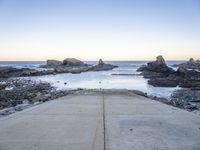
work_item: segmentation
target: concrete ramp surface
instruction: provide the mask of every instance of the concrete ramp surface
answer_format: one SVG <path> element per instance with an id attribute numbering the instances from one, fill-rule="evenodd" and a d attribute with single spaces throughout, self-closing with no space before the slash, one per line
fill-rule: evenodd
<path id="1" fill-rule="evenodd" d="M 71 95 L 51 101 L 45 103 L 5 117 L 0 118 L 0 150 L 145 150 L 200 150 L 200 117 L 191 113 L 167 105 L 130 93 L 114 93 L 90 92 L 86 94 L 81 94 Z"/>

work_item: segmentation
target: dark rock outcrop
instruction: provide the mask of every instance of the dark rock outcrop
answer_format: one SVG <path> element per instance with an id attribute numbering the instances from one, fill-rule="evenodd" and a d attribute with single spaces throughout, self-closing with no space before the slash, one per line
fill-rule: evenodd
<path id="1" fill-rule="evenodd" d="M 174 73 L 175 71 L 171 68 L 167 66 L 163 57 L 161 56 L 157 56 L 156 61 L 153 61 L 146 64 L 148 65 L 143 65 L 136 71 L 141 71 L 142 73 L 140 74 L 144 75 L 145 78 L 149 78 L 162 77 L 166 77 L 170 74 Z"/>
<path id="2" fill-rule="evenodd" d="M 162 56 L 158 56 L 156 61 L 150 62 L 146 65 L 141 66 L 138 70 L 143 72 L 141 73 L 144 77 L 145 78 L 149 78 L 148 83 L 148 84 L 159 87 L 175 87 L 179 85 L 181 87 L 193 88 L 197 89 L 200 88 L 200 72 L 195 70 L 189 70 L 187 66 L 183 65 L 182 65 L 175 71 L 171 68 L 167 66 Z M 193 62 L 195 60 L 190 60 L 190 62 Z"/>
<path id="3" fill-rule="evenodd" d="M 88 70 L 93 71 L 102 71 L 111 70 L 118 67 L 118 66 L 113 65 L 109 64 L 105 64 L 101 58 L 100 60 L 99 60 L 97 65 L 93 66 Z"/>

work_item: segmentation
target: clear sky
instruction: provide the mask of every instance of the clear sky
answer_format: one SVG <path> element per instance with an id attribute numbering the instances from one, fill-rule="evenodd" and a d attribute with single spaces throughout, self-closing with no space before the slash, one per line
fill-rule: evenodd
<path id="1" fill-rule="evenodd" d="M 73 57 L 84 60 L 96 60 L 100 58 L 107 60 L 150 60 L 161 54 L 167 59 L 188 59 L 191 57 L 200 58 L 200 0 L 0 0 L 0 60 L 45 60 L 51 58 L 63 60 L 62 59 L 68 57 Z"/>

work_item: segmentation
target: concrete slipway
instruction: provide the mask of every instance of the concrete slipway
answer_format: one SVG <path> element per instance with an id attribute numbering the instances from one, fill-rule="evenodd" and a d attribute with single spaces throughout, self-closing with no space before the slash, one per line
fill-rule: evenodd
<path id="1" fill-rule="evenodd" d="M 133 94 L 128 93 L 110 92 L 105 93 L 99 92 L 90 92 L 86 94 L 82 93 L 68 96 L 51 101 L 45 103 L 5 117 L 0 118 L 0 150 L 200 150 L 200 117 L 186 111 L 175 108 L 146 98 Z"/>

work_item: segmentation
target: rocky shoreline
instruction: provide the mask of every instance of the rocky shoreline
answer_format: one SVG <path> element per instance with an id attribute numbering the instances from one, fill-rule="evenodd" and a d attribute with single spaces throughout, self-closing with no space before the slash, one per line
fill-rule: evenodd
<path id="1" fill-rule="evenodd" d="M 64 90 L 58 90 L 50 85 L 49 83 L 30 81 L 32 80 L 18 79 L 9 79 L 5 80 L 5 79 L 0 81 L 0 117 L 8 115 L 18 111 L 21 111 L 25 109 L 45 102 L 51 100 L 68 95 L 69 94 L 75 94 L 86 93 L 86 95 L 88 91 L 93 91 L 93 92 L 97 91 L 101 91 L 104 93 L 111 93 L 109 92 L 115 93 L 117 92 L 118 94 L 126 92 L 130 94 L 132 93 L 135 94 L 149 98 L 166 104 L 169 105 L 189 111 L 189 112 L 193 112 L 199 115 L 200 115 L 200 90 L 182 89 L 178 90 L 173 93 L 169 99 L 164 98 L 162 97 L 158 97 L 150 95 L 141 91 L 136 90 L 116 89 L 88 89 Z"/>
<path id="2" fill-rule="evenodd" d="M 69 94 L 72 93 L 78 90 L 58 90 L 50 85 L 49 83 L 32 81 L 31 80 L 19 79 L 1 79 L 0 82 L 0 116 L 2 116 L 10 114 L 16 111 L 20 111 L 28 107 L 41 103 L 58 98 Z"/>
<path id="3" fill-rule="evenodd" d="M 196 90 L 196 91 L 189 89 L 180 89 L 173 92 L 173 94 L 169 97 L 171 98 L 156 97 L 158 96 L 148 95 L 147 97 L 153 100 L 155 100 L 166 104 L 169 105 L 182 109 L 186 110 L 190 112 L 192 112 L 196 114 L 200 115 L 200 90 Z"/>

